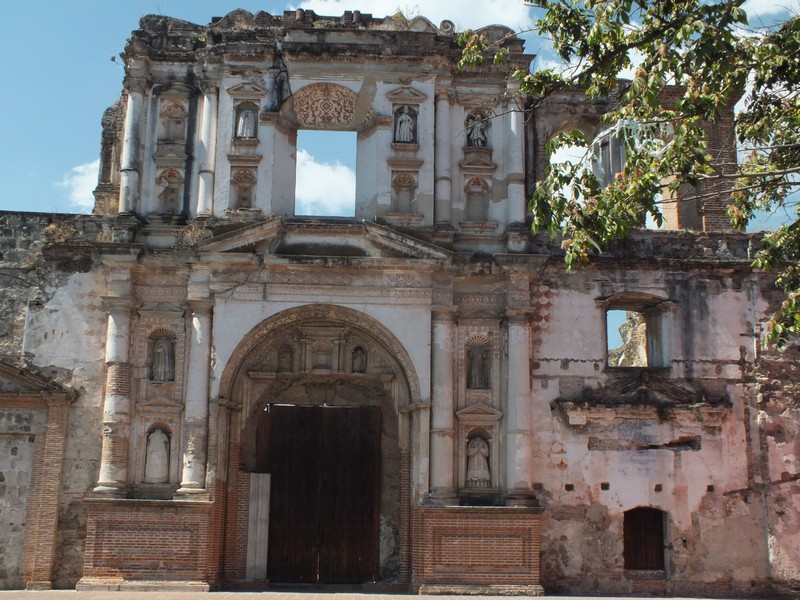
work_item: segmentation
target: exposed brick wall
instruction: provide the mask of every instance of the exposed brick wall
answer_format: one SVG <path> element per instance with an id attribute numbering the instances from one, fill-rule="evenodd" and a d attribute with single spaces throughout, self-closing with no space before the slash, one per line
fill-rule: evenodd
<path id="1" fill-rule="evenodd" d="M 217 582 L 209 577 L 215 570 L 210 564 L 211 518 L 213 503 L 205 502 L 105 499 L 87 499 L 88 521 L 84 575 L 78 587 L 87 587 L 109 581 L 145 581 L 149 580 L 189 582 L 214 586 Z"/>
<path id="2" fill-rule="evenodd" d="M 239 445 L 231 444 L 229 464 L 234 467 L 229 470 L 230 482 L 228 486 L 225 522 L 222 580 L 229 582 L 236 582 L 245 580 L 246 576 L 248 514 L 250 475 L 239 468 L 239 459 L 240 449 Z"/>
<path id="3" fill-rule="evenodd" d="M 503 507 L 425 507 L 414 509 L 412 517 L 413 574 L 412 585 L 417 588 L 423 585 L 456 584 L 463 586 L 531 586 L 540 584 L 539 560 L 540 516 L 535 509 Z"/>

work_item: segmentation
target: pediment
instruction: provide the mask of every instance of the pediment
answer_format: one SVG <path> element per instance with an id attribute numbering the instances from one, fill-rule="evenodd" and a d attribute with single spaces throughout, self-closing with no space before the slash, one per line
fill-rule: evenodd
<path id="1" fill-rule="evenodd" d="M 458 318 L 459 324 L 468 321 L 490 321 L 496 325 L 499 319 L 497 314 L 482 308 L 477 308 L 459 314 Z"/>
<path id="2" fill-rule="evenodd" d="M 183 316 L 184 308 L 178 305 L 166 302 L 152 302 L 143 304 L 138 311 L 139 315 L 157 316 L 171 318 Z"/>
<path id="3" fill-rule="evenodd" d="M 427 95 L 409 86 L 405 86 L 387 93 L 386 96 L 388 100 L 394 104 L 422 104 L 427 99 Z"/>
<path id="4" fill-rule="evenodd" d="M 164 144 L 158 151 L 154 153 L 153 157 L 157 164 L 161 165 L 168 164 L 177 166 L 181 166 L 187 158 L 187 155 L 182 144 Z"/>
<path id="5" fill-rule="evenodd" d="M 156 414 L 177 414 L 181 412 L 183 408 L 181 404 L 173 400 L 163 396 L 158 396 L 141 403 L 137 404 L 137 410 L 139 413 Z"/>
<path id="6" fill-rule="evenodd" d="M 445 260 L 451 257 L 451 252 L 387 227 L 370 222 L 354 223 L 328 223 L 315 220 L 285 222 L 278 216 L 196 243 L 197 251 L 212 253 L 248 252 L 283 257 L 345 258 L 350 260 L 369 259 L 401 259 L 405 258 Z"/>
<path id="7" fill-rule="evenodd" d="M 0 361 L 0 394 L 41 394 L 64 393 L 65 389 L 57 383 L 31 370 L 24 367 L 19 367 Z"/>
<path id="8" fill-rule="evenodd" d="M 228 94 L 237 99 L 262 99 L 267 93 L 266 89 L 252 82 L 243 82 L 227 89 Z"/>
<path id="9" fill-rule="evenodd" d="M 456 412 L 456 415 L 459 420 L 467 420 L 474 421 L 478 420 L 485 421 L 498 421 L 502 418 L 503 414 L 502 412 L 487 405 L 482 403 L 475 403 Z"/>
<path id="10" fill-rule="evenodd" d="M 465 170 L 487 172 L 494 171 L 498 166 L 491 160 L 491 150 L 488 148 L 468 148 L 465 159 L 458 164 Z"/>
<path id="11" fill-rule="evenodd" d="M 662 375 L 654 374 L 651 369 L 630 368 L 629 372 L 615 373 L 614 378 L 605 385 L 595 389 L 586 389 L 578 398 L 562 398 L 558 402 L 567 403 L 576 402 L 593 406 L 646 405 L 661 407 L 680 406 L 690 406 L 702 404 L 719 405 L 726 403 L 725 399 L 708 399 L 704 393 L 690 383 L 682 381 L 676 381 Z"/>

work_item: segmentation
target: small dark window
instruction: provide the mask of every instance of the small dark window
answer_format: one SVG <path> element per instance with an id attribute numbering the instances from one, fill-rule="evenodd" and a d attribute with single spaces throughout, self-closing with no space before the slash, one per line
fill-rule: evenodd
<path id="1" fill-rule="evenodd" d="M 634 570 L 664 570 L 664 551 L 665 513 L 659 509 L 644 507 L 638 507 L 624 513 L 624 563 L 625 569 Z"/>

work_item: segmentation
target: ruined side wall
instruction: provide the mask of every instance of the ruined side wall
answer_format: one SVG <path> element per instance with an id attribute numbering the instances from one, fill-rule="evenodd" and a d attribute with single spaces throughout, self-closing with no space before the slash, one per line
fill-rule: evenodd
<path id="1" fill-rule="evenodd" d="M 85 512 L 83 498 L 96 482 L 100 450 L 100 436 L 105 329 L 105 319 L 100 300 L 106 287 L 103 269 L 89 251 L 88 243 L 110 239 L 108 223 L 104 220 L 83 216 L 28 213 L 0 213 L 0 267 L 2 290 L 0 294 L 0 353 L 5 361 L 24 366 L 78 391 L 77 399 L 70 409 L 64 464 L 64 473 L 59 502 L 59 520 L 54 583 L 56 587 L 73 587 L 81 574 L 85 533 Z M 73 249 L 54 252 L 52 244 L 71 243 Z M 22 478 L 26 470 L 19 467 L 20 457 L 14 464 Z M 24 507 L 24 497 L 15 501 Z"/>
<path id="2" fill-rule="evenodd" d="M 751 274 L 713 268 L 711 256 L 707 268 L 682 265 L 679 269 L 615 268 L 596 267 L 565 277 L 557 263 L 544 274 L 543 281 L 553 292 L 552 307 L 534 353 L 533 369 L 535 487 L 543 500 L 542 547 L 542 582 L 548 593 L 676 594 L 745 595 L 769 589 L 771 572 L 770 558 L 779 545 L 785 561 L 794 543 L 791 519 L 784 519 L 783 530 L 790 538 L 767 540 L 765 506 L 755 482 L 751 463 L 761 450 L 750 437 L 752 418 L 744 385 L 739 345 L 752 344 L 754 313 L 763 318 L 766 305 Z M 649 370 L 616 369 L 605 367 L 604 310 L 596 299 L 620 292 L 642 292 L 675 300 L 670 323 L 671 366 L 666 373 L 651 369 L 650 380 L 641 375 Z M 624 569 L 623 513 L 637 507 L 653 507 L 666 512 L 665 572 L 635 572 Z M 625 386 L 639 377 L 638 387 L 650 391 L 662 375 L 672 388 L 661 397 L 642 396 L 642 400 L 621 402 Z M 693 389 L 701 392 L 697 400 L 682 401 L 678 389 Z M 781 501 L 789 511 L 792 500 L 787 494 Z"/>

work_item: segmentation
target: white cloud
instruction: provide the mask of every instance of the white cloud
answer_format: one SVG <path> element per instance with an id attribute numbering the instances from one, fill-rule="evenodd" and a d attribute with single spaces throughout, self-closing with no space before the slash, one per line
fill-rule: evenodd
<path id="1" fill-rule="evenodd" d="M 56 184 L 57 187 L 67 190 L 67 196 L 72 206 L 76 208 L 91 211 L 94 205 L 93 191 L 97 184 L 99 168 L 99 158 L 97 160 L 72 167 L 68 173 L 59 181 Z"/>
<path id="2" fill-rule="evenodd" d="M 520 0 L 483 0 L 479 2 L 472 0 L 429 0 L 421 6 L 412 4 L 408 5 L 401 0 L 372 0 L 362 12 L 369 12 L 375 17 L 393 16 L 399 8 L 407 16 L 424 16 L 436 26 L 443 20 L 451 20 L 459 31 L 469 28 L 474 29 L 493 24 L 501 24 L 516 29 L 529 28 L 533 22 L 533 11 Z M 299 3 L 300 7 L 313 10 L 319 15 L 342 15 L 344 11 L 353 9 L 353 0 L 305 0 Z"/>
<path id="3" fill-rule="evenodd" d="M 787 13 L 795 15 L 800 14 L 800 0 L 747 0 L 742 7 L 746 12 L 751 25 L 759 25 L 759 18 L 771 16 L 785 18 Z"/>
<path id="4" fill-rule="evenodd" d="M 335 164 L 317 162 L 311 154 L 301 148 L 297 153 L 297 173 L 295 214 L 300 215 L 333 216 L 354 216 L 356 178 L 355 171 L 337 161 Z"/>

